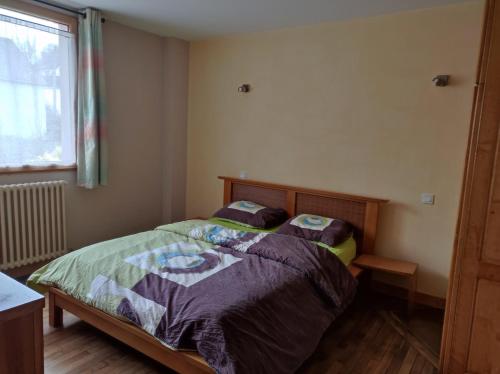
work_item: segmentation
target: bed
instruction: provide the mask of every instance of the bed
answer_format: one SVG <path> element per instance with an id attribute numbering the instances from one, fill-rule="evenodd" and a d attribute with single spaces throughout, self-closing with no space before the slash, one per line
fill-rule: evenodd
<path id="1" fill-rule="evenodd" d="M 327 314 L 301 320 L 291 318 L 287 325 L 300 321 L 306 325 L 308 334 L 313 335 L 308 349 L 289 345 L 286 349 L 275 349 L 289 336 L 276 333 L 281 342 L 260 342 L 274 347 L 262 353 L 276 352 L 276 361 L 299 354 L 307 355 L 320 338 L 323 331 L 338 313 L 342 312 L 352 296 L 351 278 L 359 275 L 362 270 L 350 265 L 346 268 L 334 255 L 327 256 L 319 249 L 308 247 L 307 253 L 311 252 L 311 259 L 296 255 L 297 249 L 305 245 L 301 239 L 292 243 L 284 242 L 278 253 L 273 250 L 280 246 L 280 235 L 253 234 L 250 238 L 239 236 L 237 241 L 227 245 L 227 254 L 222 250 L 223 263 L 229 263 L 228 267 L 218 273 L 227 277 L 224 281 L 241 279 L 250 284 L 278 272 L 283 279 L 294 281 L 294 292 L 287 292 L 291 287 L 287 286 L 280 302 L 292 304 L 298 293 L 307 296 L 302 302 L 303 315 L 324 307 Z M 63 310 L 67 310 L 81 319 L 170 368 L 182 373 L 214 373 L 213 366 L 220 372 L 226 372 L 258 370 L 258 367 L 244 367 L 238 358 L 238 353 L 250 351 L 254 348 L 250 341 L 238 341 L 247 332 L 256 333 L 253 324 L 266 318 L 249 320 L 249 328 L 245 328 L 247 320 L 224 314 L 221 318 L 228 326 L 236 326 L 230 330 L 218 330 L 219 325 L 200 330 L 200 334 L 218 333 L 214 340 L 223 335 L 222 344 L 232 349 L 228 359 L 217 351 L 212 358 L 211 353 L 215 348 L 206 344 L 190 347 L 188 343 L 176 342 L 170 346 L 165 344 L 170 341 L 167 336 L 162 340 L 145 327 L 144 315 L 139 316 L 129 304 L 120 302 L 120 316 L 112 315 L 99 305 L 100 310 L 93 306 L 98 291 L 87 290 L 87 295 L 95 297 L 84 302 L 57 287 L 48 287 L 49 301 L 49 323 L 55 327 L 61 327 Z M 226 177 L 218 177 L 224 181 L 224 204 L 241 200 L 249 200 L 269 207 L 286 209 L 290 216 L 305 213 L 336 217 L 350 222 L 354 228 L 353 237 L 356 242 L 358 255 L 372 253 L 376 233 L 379 208 L 386 200 L 330 192 Z M 155 238 L 159 235 L 180 235 L 187 238 L 186 243 L 193 245 L 198 243 L 199 235 L 208 241 L 203 229 L 211 226 L 205 221 L 192 220 L 186 223 L 161 226 L 159 234 L 155 232 Z M 245 303 L 250 306 L 244 311 L 253 310 L 257 317 L 261 309 L 253 309 L 246 299 L 239 301 L 240 295 L 225 297 L 218 294 L 210 296 L 218 304 Z M 326 277 L 321 271 L 318 259 L 336 269 L 334 278 Z M 209 304 L 209 300 L 201 301 L 191 298 L 185 305 L 196 305 L 191 309 L 198 311 Z M 285 362 L 274 368 L 274 372 L 288 372 L 298 364 Z M 144 262 L 140 256 L 130 254 L 125 260 L 139 268 Z M 258 301 L 271 310 L 280 309 L 280 304 L 264 295 L 266 302 Z M 155 310 L 156 305 L 146 304 L 153 319 L 155 315 L 168 319 L 164 310 Z M 91 285 L 98 284 L 97 290 L 105 283 L 109 287 L 117 287 L 113 282 L 96 278 Z M 210 360 L 210 365 L 196 351 L 185 351 L 174 349 L 186 345 L 190 348 L 197 349 Z M 255 253 L 235 253 L 233 249 L 250 246 Z M 306 339 L 304 332 L 290 331 L 294 339 Z M 246 272 L 230 264 L 238 261 L 249 268 Z M 174 274 L 181 283 L 191 279 L 184 274 Z M 250 273 L 260 271 L 259 265 L 266 276 L 252 278 Z M 309 296 L 317 288 L 321 297 Z M 259 329 L 271 329 L 272 325 L 263 324 Z M 327 297 L 333 306 L 323 306 Z M 153 284 L 151 278 L 144 277 L 146 284 Z M 127 241 L 136 239 L 130 237 L 117 239 Z M 170 326 L 177 326 L 175 322 L 165 322 Z M 216 245 L 219 239 L 210 237 Z M 282 252 L 287 263 L 283 265 Z M 349 273 L 353 276 L 346 277 L 343 272 Z M 136 292 L 142 288 L 135 285 Z M 257 293 L 252 298 L 262 297 Z M 223 231 L 230 234 L 235 230 Z M 219 311 L 215 307 L 214 312 L 218 315 Z M 258 287 L 267 287 L 264 283 Z M 163 289 L 161 295 L 167 294 Z M 270 362 L 274 359 L 268 356 Z"/>

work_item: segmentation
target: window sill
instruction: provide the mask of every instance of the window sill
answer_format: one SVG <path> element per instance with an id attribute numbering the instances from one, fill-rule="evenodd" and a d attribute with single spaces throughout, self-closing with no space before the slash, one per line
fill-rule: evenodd
<path id="1" fill-rule="evenodd" d="M 27 173 L 50 172 L 54 172 L 69 171 L 76 170 L 76 163 L 75 165 L 65 166 L 51 166 L 35 167 L 31 166 L 21 167 L 0 167 L 0 174 L 12 174 Z"/>

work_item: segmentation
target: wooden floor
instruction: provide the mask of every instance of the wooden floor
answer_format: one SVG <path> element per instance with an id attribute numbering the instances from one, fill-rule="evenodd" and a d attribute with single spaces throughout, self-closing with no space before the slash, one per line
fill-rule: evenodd
<path id="1" fill-rule="evenodd" d="M 368 307 L 358 302 L 352 309 L 333 325 L 325 335 L 317 351 L 298 371 L 303 374 L 366 373 L 374 374 L 381 373 L 436 373 L 437 356 L 433 344 L 429 344 L 408 329 L 411 324 L 403 322 L 391 308 L 382 305 Z M 65 329 L 53 329 L 48 326 L 48 314 L 45 309 L 44 314 L 45 355 L 45 373 L 167 373 L 171 372 L 148 358 L 100 332 L 65 312 Z M 420 325 L 429 325 L 428 323 L 420 321 Z"/>
<path id="2" fill-rule="evenodd" d="M 370 308 L 365 306 L 361 309 L 360 306 L 337 320 L 324 336 L 316 352 L 303 366 L 299 372 L 303 374 L 313 374 L 326 373 L 330 374 L 365 373 L 376 374 L 380 373 L 417 374 L 437 373 L 438 357 L 431 344 L 417 337 L 408 327 L 408 323 L 404 323 L 392 310 L 378 307 Z M 420 328 L 415 332 L 421 332 Z"/>

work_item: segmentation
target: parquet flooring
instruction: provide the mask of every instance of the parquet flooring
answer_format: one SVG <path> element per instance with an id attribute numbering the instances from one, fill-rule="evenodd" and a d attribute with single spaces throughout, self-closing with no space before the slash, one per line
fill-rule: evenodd
<path id="1" fill-rule="evenodd" d="M 314 355 L 298 371 L 302 374 L 368 373 L 373 374 L 383 373 L 416 374 L 438 373 L 435 367 L 437 360 L 435 352 L 406 329 L 405 325 L 390 311 L 379 306 L 366 306 L 358 302 L 338 319 L 326 333 Z M 168 369 L 81 321 L 65 311 L 65 327 L 61 329 L 53 329 L 48 326 L 48 312 L 44 309 L 45 373 L 171 373 Z"/>

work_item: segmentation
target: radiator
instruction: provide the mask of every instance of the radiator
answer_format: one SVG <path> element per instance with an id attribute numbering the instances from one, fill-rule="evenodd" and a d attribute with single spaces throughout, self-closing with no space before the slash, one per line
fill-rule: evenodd
<path id="1" fill-rule="evenodd" d="M 64 190 L 66 182 L 62 181 L 45 182 L 9 185 L 0 185 L 0 270 L 5 270 L 46 260 L 62 255 L 66 252 L 66 224 Z"/>

